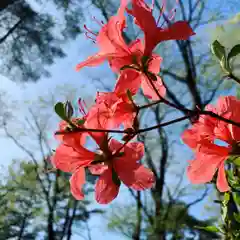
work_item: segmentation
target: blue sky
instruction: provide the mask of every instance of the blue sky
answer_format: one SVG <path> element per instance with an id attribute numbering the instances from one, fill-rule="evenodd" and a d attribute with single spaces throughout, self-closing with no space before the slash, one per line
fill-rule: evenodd
<path id="1" fill-rule="evenodd" d="M 79 36 L 76 41 L 72 41 L 67 44 L 66 48 L 68 56 L 64 59 L 56 60 L 56 64 L 50 67 L 51 74 L 52 74 L 51 78 L 42 79 L 37 83 L 33 83 L 21 85 L 11 82 L 7 78 L 0 76 L 0 90 L 6 90 L 12 98 L 23 103 L 26 100 L 34 100 L 38 96 L 48 92 L 55 92 L 55 88 L 59 85 L 63 85 L 66 84 L 77 88 L 80 97 L 91 99 L 97 89 L 94 85 L 90 83 L 89 79 L 95 78 L 96 79 L 101 78 L 101 81 L 110 82 L 114 85 L 113 75 L 107 65 L 108 64 L 104 64 L 99 67 L 93 69 L 89 68 L 84 69 L 80 72 L 75 72 L 74 68 L 77 63 L 83 60 L 87 57 L 97 52 L 96 46 L 84 36 Z M 115 234 L 109 233 L 106 228 L 106 219 L 100 217 L 96 217 L 90 223 L 93 228 L 92 234 L 92 238 L 101 240 L 114 239 L 126 239 L 122 236 L 119 237 Z M 11 159 L 24 157 L 24 154 L 17 148 L 14 145 L 11 141 L 4 138 L 0 138 L 0 144 L 4 150 L 1 155 L 0 164 L 7 166 L 11 161 Z M 127 201 L 130 201 L 126 189 L 122 189 L 124 190 L 120 193 L 120 197 L 111 204 L 105 208 L 110 208 L 119 202 L 127 203 Z M 185 151 L 182 151 L 182 147 L 181 145 L 177 151 L 178 158 L 182 161 L 188 161 L 187 156 L 191 153 L 185 146 Z M 227 12 L 231 15 L 235 14 L 227 9 L 234 5 L 230 5 L 233 1 L 222 1 L 211 1 L 211 5 L 216 3 L 216 5 L 221 3 L 226 6 Z M 197 33 L 199 35 L 206 32 L 205 27 L 201 27 Z M 201 206 L 194 210 L 195 214 L 199 216 L 202 214 L 197 211 L 201 211 Z M 91 14 L 96 16 L 97 13 L 93 11 Z M 80 239 L 77 236 L 76 239 Z"/>

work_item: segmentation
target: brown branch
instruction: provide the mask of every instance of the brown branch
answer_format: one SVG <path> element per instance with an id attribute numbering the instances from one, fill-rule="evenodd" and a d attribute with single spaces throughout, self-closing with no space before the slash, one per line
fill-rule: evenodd
<path id="1" fill-rule="evenodd" d="M 236 83 L 240 84 L 240 80 L 237 76 L 232 73 L 231 73 L 226 77 L 233 79 Z"/>
<path id="2" fill-rule="evenodd" d="M 166 168 L 168 155 L 168 142 L 166 136 L 163 131 L 163 129 L 158 129 L 159 135 L 160 135 L 161 149 L 162 154 L 159 167 L 160 177 L 156 182 L 156 190 L 157 190 L 160 201 L 160 204 L 157 210 L 160 211 L 161 211 L 162 205 L 163 192 L 164 188 L 166 172 Z"/>
<path id="3" fill-rule="evenodd" d="M 65 212 L 64 220 L 65 218 L 63 225 L 62 223 L 62 228 L 60 240 L 62 240 L 65 236 L 65 234 L 69 220 L 69 216 L 70 208 L 72 199 L 71 196 L 68 200 L 68 202 Z"/>
<path id="4" fill-rule="evenodd" d="M 21 225 L 19 234 L 18 239 L 19 240 L 21 240 L 24 234 L 24 231 L 25 229 L 28 216 L 28 214 L 24 214 L 24 217 L 23 217 Z"/>
<path id="5" fill-rule="evenodd" d="M 162 69 L 161 72 L 162 75 L 167 75 L 175 79 L 176 80 L 177 80 L 182 83 L 186 83 L 186 77 L 180 76 L 175 73 L 170 71 L 166 69 Z"/>
<path id="6" fill-rule="evenodd" d="M 154 224 L 154 220 L 152 216 L 148 213 L 147 208 L 143 205 L 141 201 L 139 201 L 139 203 L 144 213 L 148 219 L 149 223 L 152 225 Z M 130 193 L 134 198 L 136 201 L 137 196 L 135 195 L 133 190 L 130 188 L 128 188 L 128 189 Z"/>
<path id="7" fill-rule="evenodd" d="M 158 104 L 162 102 L 162 100 L 157 100 L 159 101 L 155 101 L 141 106 L 136 107 L 140 110 L 151 107 Z"/>
<path id="8" fill-rule="evenodd" d="M 145 143 L 145 135 L 143 134 L 139 135 L 138 134 L 139 139 L 143 144 L 144 142 L 145 154 L 145 160 L 148 166 L 152 171 L 154 174 L 155 178 L 158 178 L 158 174 L 151 157 L 150 153 L 146 144 Z"/>
<path id="9" fill-rule="evenodd" d="M 162 123 L 151 127 L 140 129 L 136 131 L 133 130 L 131 133 L 133 135 L 134 135 L 145 132 L 153 130 L 159 128 L 167 126 L 181 121 L 188 119 L 195 114 L 191 114 L 189 115 L 177 118 L 173 120 Z M 82 128 L 78 128 L 73 130 L 75 131 L 73 132 L 69 132 L 59 131 L 55 133 L 56 135 L 67 134 L 72 134 L 78 132 L 100 132 L 117 133 L 129 133 L 129 130 L 117 130 L 99 129 Z"/>
<path id="10" fill-rule="evenodd" d="M 167 97 L 168 95 L 174 103 L 175 104 L 174 108 L 178 107 L 178 110 L 183 111 L 181 112 L 186 113 L 185 106 L 180 103 L 180 102 L 176 97 L 174 93 L 172 93 L 165 83 L 165 82 L 162 77 L 162 82 L 166 90 Z M 164 103 L 168 104 L 167 102 Z"/>
<path id="11" fill-rule="evenodd" d="M 23 22 L 24 18 L 21 18 L 18 22 L 13 25 L 4 36 L 0 38 L 0 44 L 1 44 L 15 31 L 18 27 Z"/>
<path id="12" fill-rule="evenodd" d="M 136 200 L 137 206 L 136 213 L 137 221 L 135 226 L 135 230 L 132 237 L 133 240 L 140 240 L 141 229 L 142 217 L 142 211 L 141 213 L 142 209 L 141 196 L 141 192 L 138 191 L 137 193 Z"/>
<path id="13" fill-rule="evenodd" d="M 72 229 L 73 221 L 74 221 L 77 209 L 78 201 L 76 200 L 74 200 L 73 210 L 71 218 L 70 218 L 68 227 L 67 236 L 66 240 L 70 240 L 72 236 Z"/>
<path id="14" fill-rule="evenodd" d="M 227 119 L 221 116 L 210 111 L 206 111 L 202 110 L 203 111 L 191 110 L 187 109 L 184 111 L 188 111 L 188 115 L 174 119 L 174 120 L 169 121 L 159 124 L 146 128 L 140 129 L 136 131 L 134 131 L 134 130 L 130 132 L 133 136 L 134 135 L 152 130 L 163 127 L 182 121 L 190 118 L 194 116 L 203 115 L 208 115 L 215 118 L 220 120 L 238 127 L 240 127 L 240 123 L 238 122 L 233 121 L 229 119 Z M 117 130 L 101 129 L 81 128 L 75 128 L 73 132 L 59 131 L 58 131 L 54 134 L 58 135 L 65 134 L 72 134 L 78 132 L 99 132 L 118 133 L 129 133 L 129 130 Z"/>

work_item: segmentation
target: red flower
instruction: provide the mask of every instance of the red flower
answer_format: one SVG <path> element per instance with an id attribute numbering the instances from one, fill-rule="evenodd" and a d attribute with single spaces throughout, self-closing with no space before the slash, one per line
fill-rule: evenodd
<path id="1" fill-rule="evenodd" d="M 57 169 L 59 169 L 65 172 L 72 172 L 73 174 L 70 180 L 71 190 L 72 193 L 75 198 L 81 200 L 84 196 L 82 190 L 82 186 L 85 182 L 85 176 L 84 167 L 88 167 L 93 174 L 98 174 L 100 176 L 96 184 L 96 200 L 100 203 L 105 204 L 111 202 L 118 194 L 121 181 L 126 185 L 136 190 L 143 190 L 152 187 L 154 180 L 154 176 L 152 172 L 139 163 L 144 153 L 144 147 L 142 143 L 129 143 L 124 145 L 114 139 L 108 140 L 106 133 L 102 133 L 101 143 L 97 142 L 99 146 L 99 151 L 96 153 L 90 151 L 81 146 L 79 141 L 79 146 L 72 147 L 62 143 L 56 150 L 53 161 Z"/>
<path id="2" fill-rule="evenodd" d="M 207 115 L 201 115 L 199 119 L 190 129 L 186 129 L 182 135 L 182 139 L 186 145 L 187 144 L 190 147 L 194 149 L 200 144 L 206 141 L 214 141 L 215 136 L 214 134 L 214 130 L 217 123 L 217 119 L 209 116 Z M 216 109 L 211 105 L 207 105 L 205 110 L 211 111 L 215 113 L 217 113 Z"/>
<path id="3" fill-rule="evenodd" d="M 154 177 L 153 173 L 138 162 L 143 156 L 144 152 L 144 147 L 142 143 L 129 143 L 123 147 L 121 143 L 113 139 L 109 143 L 110 158 L 106 157 L 103 164 L 92 165 L 90 169 L 92 173 L 100 175 L 95 188 L 95 193 L 96 199 L 99 203 L 106 204 L 110 202 L 115 199 L 118 194 L 121 181 L 127 186 L 136 190 L 143 190 L 149 188 L 151 188 L 154 182 Z M 118 155 L 114 156 L 114 155 L 121 147 L 122 149 Z"/>
<path id="4" fill-rule="evenodd" d="M 85 26 L 85 29 L 90 33 L 96 37 L 96 39 L 92 39 L 96 42 L 100 49 L 96 55 L 90 57 L 86 60 L 80 63 L 76 67 L 77 71 L 86 66 L 96 66 L 102 63 L 106 60 L 110 60 L 113 58 L 121 58 L 129 55 L 129 50 L 122 36 L 122 32 L 125 26 L 125 21 L 124 12 L 127 5 L 127 0 L 121 0 L 121 4 L 117 15 L 110 18 L 107 24 L 101 25 L 101 29 L 99 34 L 95 34 L 95 33 L 91 31 Z"/>
<path id="5" fill-rule="evenodd" d="M 63 121 L 60 122 L 58 132 L 68 132 L 65 134 L 59 134 L 55 135 L 55 138 L 60 141 L 73 146 L 73 145 L 77 144 L 75 142 L 76 139 L 80 139 L 78 140 L 82 145 L 86 142 L 85 141 L 87 134 L 86 132 L 73 132 L 69 133 L 69 131 L 71 128 L 67 122 L 63 120 Z M 71 120 L 78 128 L 82 128 L 84 127 L 83 122 L 85 121 L 85 117 L 81 117 L 83 118 L 72 118 Z"/>
<path id="6" fill-rule="evenodd" d="M 82 191 L 82 186 L 84 185 L 85 181 L 85 172 L 84 167 L 88 166 L 93 162 L 95 155 L 94 153 L 86 149 L 80 145 L 79 137 L 77 135 L 73 135 L 77 138 L 75 138 L 75 143 L 79 143 L 73 146 L 64 144 L 60 144 L 57 148 L 55 153 L 53 157 L 52 156 L 52 161 L 55 167 L 65 172 L 69 172 L 73 174 L 70 180 L 71 191 L 73 195 L 76 199 L 80 200 L 84 198 L 84 195 Z"/>
<path id="7" fill-rule="evenodd" d="M 119 94 L 126 94 L 126 90 L 130 89 L 135 95 L 141 86 L 146 96 L 155 100 L 159 98 L 158 97 L 150 82 L 155 86 L 161 96 L 165 96 L 165 89 L 159 76 L 155 75 L 159 73 L 160 67 L 161 57 L 155 54 L 150 54 L 146 60 L 144 57 L 144 47 L 140 39 L 138 39 L 127 45 L 122 36 L 122 32 L 125 25 L 125 18 L 123 14 L 127 4 L 126 1 L 122 1 L 117 15 L 110 18 L 109 22 L 102 27 L 99 33 L 96 37 L 96 42 L 99 46 L 100 50 L 98 54 L 89 58 L 85 61 L 77 65 L 76 69 L 79 70 L 86 66 L 95 66 L 100 64 L 107 59 L 113 71 L 118 72 L 125 66 L 132 67 L 132 69 L 127 69 L 122 71 L 116 87 L 116 92 Z M 153 75 L 155 81 L 151 81 Z"/>
<path id="8" fill-rule="evenodd" d="M 153 84 L 160 95 L 164 97 L 166 90 L 162 83 L 161 78 L 157 76 L 160 70 L 160 65 L 162 61 L 162 58 L 156 54 L 152 54 L 150 58 L 145 62 L 143 62 L 144 57 L 143 52 L 143 46 L 141 41 L 137 40 L 131 47 L 135 49 L 135 52 L 137 52 L 138 56 L 133 54 L 135 60 L 135 64 L 130 62 L 125 62 L 125 66 L 130 65 L 134 68 L 128 68 L 121 71 L 121 74 L 118 80 L 114 91 L 119 95 L 126 93 L 126 90 L 129 89 L 134 96 L 137 93 L 140 87 L 141 87 L 145 96 L 149 98 L 154 100 L 158 100 L 159 98 L 152 85 Z"/>
<path id="9" fill-rule="evenodd" d="M 103 129 L 109 129 L 116 128 L 122 125 L 126 128 L 132 127 L 133 121 L 136 115 L 136 110 L 132 103 L 127 97 L 126 94 L 119 96 L 114 92 L 98 92 L 96 100 L 96 104 L 91 108 L 86 118 L 85 124 L 86 128 L 99 128 L 99 125 Z"/>
<path id="10" fill-rule="evenodd" d="M 193 125 L 193 126 L 190 130 L 186 130 L 183 134 L 183 138 L 184 142 L 196 151 L 195 160 L 191 161 L 187 171 L 187 175 L 192 183 L 205 183 L 211 181 L 217 169 L 218 169 L 217 184 L 217 188 L 222 192 L 228 191 L 229 189 L 228 183 L 225 174 L 224 162 L 232 155 L 239 155 L 240 151 L 239 141 L 240 143 L 240 129 L 233 125 L 209 116 L 201 116 L 199 122 Z M 215 110 L 212 106 L 207 107 L 219 115 L 237 122 L 240 122 L 240 101 L 231 95 L 227 97 L 222 97 L 218 100 Z M 226 146 L 217 145 L 217 140 L 224 142 Z"/>
<path id="11" fill-rule="evenodd" d="M 131 14 L 135 19 L 136 24 L 139 26 L 144 33 L 145 37 L 145 41 L 144 56 L 150 56 L 153 50 L 157 45 L 159 43 L 163 41 L 170 40 L 186 40 L 191 36 L 195 34 L 187 22 L 183 21 L 178 21 L 166 28 L 158 27 L 158 21 L 156 22 L 152 14 L 152 8 L 151 10 L 143 0 L 132 0 L 132 10 L 127 10 L 129 14 Z M 162 10 L 160 14 L 162 15 Z M 160 19 L 161 15 L 160 15 L 159 19 Z"/>

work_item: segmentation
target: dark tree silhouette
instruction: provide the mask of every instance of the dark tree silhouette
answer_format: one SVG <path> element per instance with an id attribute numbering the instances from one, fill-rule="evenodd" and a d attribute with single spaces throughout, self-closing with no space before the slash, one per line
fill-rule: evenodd
<path id="1" fill-rule="evenodd" d="M 36 81 L 42 76 L 46 77 L 51 75 L 46 67 L 54 63 L 55 58 L 61 58 L 66 55 L 63 49 L 63 43 L 69 39 L 73 39 L 80 33 L 79 22 L 82 18 L 81 10 L 80 6 L 73 6 L 72 1 L 59 0 L 54 2 L 50 1 L 41 1 L 40 9 L 44 9 L 44 5 L 52 3 L 52 7 L 56 12 L 61 14 L 62 20 L 61 26 L 54 18 L 55 13 L 36 11 L 26 0 L 19 0 L 5 1 L 0 3 L 0 53 L 2 57 L 0 64 L 0 73 L 16 81 Z"/>

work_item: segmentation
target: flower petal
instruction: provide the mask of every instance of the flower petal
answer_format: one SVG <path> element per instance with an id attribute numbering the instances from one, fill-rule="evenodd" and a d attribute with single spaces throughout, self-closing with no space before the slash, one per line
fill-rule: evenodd
<path id="1" fill-rule="evenodd" d="M 214 160 L 219 161 L 216 159 L 224 158 L 222 159 L 227 158 L 231 149 L 232 148 L 228 146 L 228 147 L 216 145 L 211 142 L 205 141 L 204 143 L 199 146 L 198 151 L 196 155 L 199 153 L 199 154 L 206 156 L 206 158 L 212 162 L 214 158 Z"/>
<path id="2" fill-rule="evenodd" d="M 127 51 L 128 53 L 128 48 L 123 38 L 122 32 L 123 30 L 126 26 L 125 15 L 124 16 L 125 9 L 129 1 L 125 0 L 121 0 L 121 3 L 117 13 L 117 15 L 110 17 L 108 23 L 103 26 L 99 33 L 97 37 L 97 42 L 100 47 L 101 51 L 106 52 L 104 53 L 114 52 L 121 55 L 121 54 L 125 55 Z"/>
<path id="3" fill-rule="evenodd" d="M 109 203 L 114 199 L 117 197 L 119 190 L 119 186 L 114 183 L 113 180 L 112 173 L 111 169 L 108 168 L 108 169 L 103 172 L 103 173 L 99 178 L 96 184 L 95 189 L 95 197 L 97 202 L 101 204 L 105 204 Z"/>
<path id="4" fill-rule="evenodd" d="M 79 168 L 76 172 L 75 171 L 70 179 L 70 182 L 71 192 L 75 199 L 80 200 L 82 200 L 84 197 L 84 195 L 82 191 L 82 187 L 85 183 L 85 172 L 84 168 Z"/>
<path id="5" fill-rule="evenodd" d="M 219 167 L 217 181 L 217 187 L 220 192 L 225 192 L 230 190 L 226 177 L 224 165 L 224 163 L 223 161 Z"/>
<path id="6" fill-rule="evenodd" d="M 234 96 L 228 96 L 226 97 L 220 97 L 217 104 L 218 107 L 217 108 L 218 114 L 228 119 L 230 119 L 236 122 L 240 122 L 240 100 L 239 100 Z M 219 127 L 227 129 L 226 128 L 230 131 L 226 131 L 225 138 L 227 138 L 228 142 L 231 143 L 233 139 L 235 141 L 239 141 L 240 139 L 240 128 L 234 125 L 232 125 L 222 121 L 219 121 Z M 230 132 L 230 137 L 229 135 Z"/>
<path id="7" fill-rule="evenodd" d="M 149 169 L 143 166 L 142 164 L 134 162 L 130 159 L 122 158 L 118 158 L 120 159 L 115 160 L 113 164 L 114 164 L 114 168 L 121 181 L 126 185 L 136 190 L 142 190 L 147 189 L 152 187 L 155 181 L 155 178 L 153 172 Z"/>
<path id="8" fill-rule="evenodd" d="M 183 133 L 181 137 L 182 137 L 183 142 L 189 146 L 190 148 L 194 148 L 193 149 L 197 147 L 198 142 L 198 138 L 197 136 L 198 132 L 196 128 L 194 127 L 193 127 L 189 129 L 186 129 Z"/>
<path id="9" fill-rule="evenodd" d="M 114 91 L 118 96 L 125 95 L 128 89 L 134 96 L 138 91 L 139 89 L 141 84 L 141 80 L 140 73 L 134 70 L 130 69 L 126 69 L 122 71 L 115 87 Z"/>
<path id="10" fill-rule="evenodd" d="M 64 144 L 62 144 L 58 146 L 54 155 L 52 158 L 52 162 L 55 167 L 65 172 L 71 172 L 75 171 L 75 168 L 88 166 L 94 159 L 95 155 L 94 153 L 88 150 L 83 147 L 79 146 L 77 150 L 71 147 Z"/>
<path id="11" fill-rule="evenodd" d="M 104 171 L 108 169 L 108 166 L 101 164 L 97 164 L 93 165 L 90 165 L 88 168 L 91 173 L 91 174 L 95 175 L 99 175 L 103 174 Z"/>
<path id="12" fill-rule="evenodd" d="M 148 69 L 151 73 L 158 74 L 160 70 L 160 65 L 163 59 L 158 55 L 156 54 L 152 54 L 152 55 L 148 64 Z"/>
<path id="13" fill-rule="evenodd" d="M 126 102 L 120 102 L 117 106 L 117 108 L 112 119 L 111 120 L 111 128 L 118 127 L 119 127 L 122 123 L 125 128 L 131 128 L 133 124 L 134 119 L 136 115 L 135 108 L 134 110 L 132 104 L 130 104 Z"/>
<path id="14" fill-rule="evenodd" d="M 159 77 L 157 77 L 157 81 L 152 81 L 150 80 L 147 78 L 148 77 L 143 75 L 142 77 L 142 81 L 141 85 L 144 95 L 149 98 L 153 100 L 159 100 L 159 98 L 157 94 L 152 86 L 152 85 L 153 84 L 160 95 L 160 96 L 164 97 L 166 92 L 166 90 L 162 83 L 161 78 Z M 151 85 L 150 81 L 153 83 Z"/>
<path id="15" fill-rule="evenodd" d="M 136 161 L 140 161 L 144 154 L 144 147 L 143 143 L 139 142 L 131 142 L 124 146 L 121 152 L 123 152 L 123 155 L 114 159 L 113 160 L 113 166 L 116 172 L 120 179 L 121 180 L 128 186 L 134 189 L 139 190 L 140 190 L 152 187 L 152 186 L 154 182 L 155 181 L 154 176 L 150 169 L 145 168 L 144 166 L 139 163 Z M 122 147 L 123 144 L 113 139 L 112 139 L 109 144 L 109 148 L 113 153 L 117 150 Z"/>
<path id="16" fill-rule="evenodd" d="M 82 69 L 82 68 L 87 66 L 90 67 L 99 65 L 103 63 L 107 58 L 112 56 L 114 54 L 107 54 L 99 53 L 93 56 L 88 57 L 86 60 L 80 63 L 76 66 L 76 71 L 78 71 Z"/>
<path id="17" fill-rule="evenodd" d="M 151 32 L 155 32 L 157 26 L 156 23 L 155 18 L 153 17 L 151 9 L 148 6 L 144 1 L 140 0 L 132 0 L 132 10 L 127 10 L 129 14 L 130 14 L 135 18 L 136 22 L 136 23 L 141 29 L 145 34 L 146 31 Z"/>
<path id="18" fill-rule="evenodd" d="M 85 132 L 68 132 L 65 134 L 55 134 L 55 138 L 60 141 L 68 145 L 72 145 L 79 144 L 84 145 L 86 137 L 87 137 L 87 133 Z M 65 121 L 61 121 L 59 125 L 59 129 L 58 131 L 64 132 L 68 126 L 69 124 Z M 81 125 L 77 124 L 78 121 L 84 119 L 82 118 L 73 118 L 72 121 L 73 122 L 80 128 L 84 127 Z"/>
<path id="19" fill-rule="evenodd" d="M 128 66 L 133 64 L 133 60 L 139 63 L 140 63 L 143 55 L 144 47 L 144 46 L 141 40 L 139 39 L 134 40 L 136 41 L 131 42 L 128 46 L 128 53 L 126 50 L 126 53 L 124 55 L 115 57 L 110 59 L 109 62 L 111 69 L 115 72 L 119 72 L 122 67 L 124 66 Z"/>
<path id="20" fill-rule="evenodd" d="M 144 54 L 146 55 L 150 55 L 154 48 L 160 43 L 164 41 L 171 40 L 185 40 L 189 38 L 190 36 L 195 35 L 195 34 L 192 29 L 186 21 L 179 21 L 174 23 L 169 27 L 164 29 L 164 28 L 159 27 L 155 28 L 155 30 L 151 32 L 146 32 L 145 30 L 145 49 Z"/>
<path id="21" fill-rule="evenodd" d="M 199 184 L 206 183 L 211 181 L 216 171 L 219 164 L 217 163 L 212 164 L 208 164 L 199 160 L 200 159 L 197 159 L 190 161 L 190 164 L 187 168 L 187 176 L 192 184 Z"/>
<path id="22" fill-rule="evenodd" d="M 144 144 L 140 142 L 131 142 L 129 143 L 123 147 L 121 152 L 125 153 L 124 154 L 123 156 L 119 157 L 119 159 L 115 161 L 125 161 L 129 163 L 133 162 L 134 163 L 141 160 L 141 159 L 144 155 Z M 112 140 L 109 143 L 109 149 L 114 153 L 115 151 L 119 151 L 117 150 L 122 147 L 123 144 L 118 141 L 114 139 L 110 139 Z"/>
<path id="23" fill-rule="evenodd" d="M 197 149 L 195 160 L 191 161 L 189 166 L 187 170 L 187 175 L 189 179 L 192 183 L 197 184 L 209 182 L 212 180 L 213 176 L 218 168 L 222 162 L 227 159 L 229 151 L 229 148 L 221 146 L 216 145 L 212 143 L 207 143 L 207 142 L 199 146 L 198 151 Z"/>
<path id="24" fill-rule="evenodd" d="M 158 31 L 156 32 L 156 36 L 158 40 L 158 42 L 160 42 L 168 40 L 187 40 L 190 36 L 195 35 L 195 34 L 192 29 L 186 21 L 180 21 L 173 23 L 171 26 L 165 29 L 158 28 Z"/>

